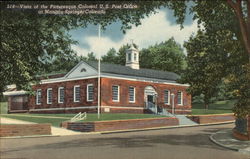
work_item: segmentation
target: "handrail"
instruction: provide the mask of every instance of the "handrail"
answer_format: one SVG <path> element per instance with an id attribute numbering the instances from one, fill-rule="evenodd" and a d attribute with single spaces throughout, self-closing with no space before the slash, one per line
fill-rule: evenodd
<path id="1" fill-rule="evenodd" d="M 73 122 L 87 119 L 87 114 L 85 111 L 84 113 L 80 112 L 79 113 L 75 115 L 75 116 L 70 119 L 71 122 Z"/>

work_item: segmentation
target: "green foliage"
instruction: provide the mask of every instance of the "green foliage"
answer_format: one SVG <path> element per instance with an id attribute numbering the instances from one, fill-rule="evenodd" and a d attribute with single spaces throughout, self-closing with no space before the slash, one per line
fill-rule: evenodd
<path id="1" fill-rule="evenodd" d="M 147 49 L 143 49 L 140 53 L 140 67 L 144 68 L 148 68 L 166 71 L 177 72 L 175 73 L 180 73 L 185 69 L 186 63 L 186 58 L 180 45 L 175 41 L 173 37 L 168 40 L 159 44 L 152 46 Z"/>
<path id="2" fill-rule="evenodd" d="M 181 47 L 174 39 L 175 38 L 170 38 L 170 39 L 166 41 L 159 44 L 156 44 L 146 49 L 142 49 L 140 52 L 140 67 L 142 68 L 146 68 L 173 72 L 180 73 L 185 69 L 186 63 L 186 58 Z M 108 51 L 106 55 L 102 56 L 102 62 L 104 62 L 116 64 L 125 65 L 126 61 L 126 51 L 130 46 L 127 44 L 121 47 L 118 52 L 113 48 L 112 48 Z M 139 47 L 134 44 L 135 48 Z"/>

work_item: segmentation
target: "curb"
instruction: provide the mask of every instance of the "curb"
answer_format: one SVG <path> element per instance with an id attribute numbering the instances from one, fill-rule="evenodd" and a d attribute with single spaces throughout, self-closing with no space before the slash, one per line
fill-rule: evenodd
<path id="1" fill-rule="evenodd" d="M 0 139 L 12 139 L 27 138 L 34 138 L 49 137 L 58 137 L 61 135 L 33 135 L 31 136 L 12 136 L 4 137 L 0 137 Z"/>
<path id="2" fill-rule="evenodd" d="M 134 132 L 145 131 L 156 130 L 167 129 L 180 128 L 191 127 L 206 126 L 215 125 L 230 124 L 235 122 L 233 121 L 228 121 L 230 122 L 226 122 L 210 123 L 205 124 L 189 125 L 180 125 L 174 126 L 158 127 L 151 128 L 137 129 L 131 129 L 123 130 L 107 131 L 102 131 L 98 133 L 102 134 L 108 134 L 119 133 Z"/>
<path id="3" fill-rule="evenodd" d="M 229 149 L 235 151 L 236 151 L 246 154 L 250 154 L 250 151 L 248 150 L 235 148 L 228 146 L 219 142 L 215 140 L 213 136 L 219 132 L 221 131 L 217 131 L 217 132 L 210 135 L 209 139 L 216 144 L 224 148 Z"/>
<path id="4" fill-rule="evenodd" d="M 215 125 L 230 124 L 235 122 L 233 121 L 227 121 L 227 122 L 209 123 L 205 124 L 189 125 L 179 125 L 173 126 L 157 127 L 151 128 L 135 129 L 117 130 L 112 131 L 108 131 L 92 132 L 81 132 L 80 134 L 64 135 L 43 135 L 25 136 L 20 136 L 4 137 L 0 137 L 0 139 L 8 139 L 25 138 L 31 138 L 48 137 L 60 137 L 65 136 L 82 135 L 92 135 L 99 134 L 103 135 L 108 134 L 121 133 L 136 132 L 145 131 L 156 130 L 169 129 L 180 128 L 193 127 L 206 126 Z"/>
<path id="5" fill-rule="evenodd" d="M 217 142 L 213 137 L 216 133 L 212 133 L 214 134 L 210 135 L 209 139 L 216 144 L 227 149 L 229 149 L 235 151 L 239 151 L 239 149 L 230 147 L 220 143 L 221 142 Z"/>

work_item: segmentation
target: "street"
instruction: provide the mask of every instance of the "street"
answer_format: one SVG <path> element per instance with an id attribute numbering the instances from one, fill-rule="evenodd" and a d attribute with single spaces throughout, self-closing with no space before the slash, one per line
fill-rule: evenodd
<path id="1" fill-rule="evenodd" d="M 226 149 L 215 144 L 209 140 L 209 137 L 212 133 L 225 128 L 233 128 L 234 124 L 226 124 L 222 125 L 204 126 L 197 127 L 179 128 L 145 131 L 121 133 L 107 134 L 76 135 L 72 136 L 56 137 L 25 138 L 13 139 L 1 139 L 1 159 L 14 159 L 18 158 L 25 159 L 102 159 L 149 159 L 193 159 L 250 159 L 250 157 L 245 154 L 238 152 Z"/>

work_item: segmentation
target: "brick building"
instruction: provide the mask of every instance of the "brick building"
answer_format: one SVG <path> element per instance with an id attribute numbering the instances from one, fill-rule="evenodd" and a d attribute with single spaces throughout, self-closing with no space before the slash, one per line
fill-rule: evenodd
<path id="1" fill-rule="evenodd" d="M 100 84 L 100 107 L 102 113 L 137 113 L 160 112 L 164 111 L 173 112 L 177 114 L 187 114 L 191 112 L 191 97 L 186 92 L 187 84 L 180 84 L 175 81 L 180 77 L 177 74 L 170 72 L 147 69 L 141 69 L 139 66 L 139 51 L 132 46 L 126 51 L 126 66 L 101 63 Z M 41 80 L 40 84 L 31 86 L 35 92 L 35 95 L 29 96 L 23 92 L 18 91 L 6 93 L 4 94 L 9 96 L 9 112 L 26 111 L 33 113 L 64 113 L 87 112 L 97 112 L 98 104 L 98 62 L 86 62 L 82 61 L 66 74 L 47 79 Z"/>

